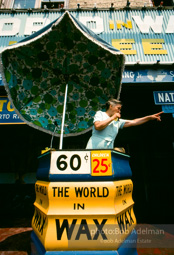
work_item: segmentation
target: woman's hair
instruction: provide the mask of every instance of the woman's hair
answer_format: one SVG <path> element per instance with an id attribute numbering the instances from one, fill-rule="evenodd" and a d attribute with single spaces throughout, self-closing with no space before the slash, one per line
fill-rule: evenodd
<path id="1" fill-rule="evenodd" d="M 109 108 L 111 104 L 112 105 L 121 104 L 122 106 L 122 102 L 116 99 L 111 99 L 107 101 L 106 104 L 106 112 Z"/>

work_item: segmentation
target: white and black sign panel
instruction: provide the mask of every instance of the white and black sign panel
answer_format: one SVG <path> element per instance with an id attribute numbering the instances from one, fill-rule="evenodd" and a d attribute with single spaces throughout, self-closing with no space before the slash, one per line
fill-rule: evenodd
<path id="1" fill-rule="evenodd" d="M 88 151 L 64 151 L 58 152 L 60 151 L 56 151 L 51 153 L 51 163 L 50 170 L 50 174 L 90 174 L 90 152 Z"/>

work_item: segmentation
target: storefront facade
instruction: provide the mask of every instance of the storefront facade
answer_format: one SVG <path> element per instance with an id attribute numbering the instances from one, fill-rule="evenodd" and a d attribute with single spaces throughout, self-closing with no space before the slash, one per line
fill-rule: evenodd
<path id="1" fill-rule="evenodd" d="M 174 94 L 174 51 L 173 47 L 174 35 L 173 20 L 174 22 L 174 14 L 173 9 L 169 8 L 164 10 L 154 9 L 138 10 L 140 9 L 128 10 L 108 10 L 70 11 L 73 16 L 87 26 L 97 34 L 104 40 L 123 52 L 126 56 L 125 68 L 122 81 L 122 89 L 120 98 L 123 102 L 122 118 L 131 119 L 154 113 L 163 110 L 162 105 L 168 105 L 168 110 L 163 114 L 161 123 L 148 123 L 143 126 L 129 129 L 124 129 L 120 133 L 115 143 L 117 147 L 125 147 L 127 153 L 131 155 L 130 162 L 132 169 L 135 186 L 134 198 L 137 205 L 138 219 L 140 221 L 155 219 L 157 210 L 160 210 L 160 202 L 158 196 L 162 196 L 164 205 L 162 212 L 162 220 L 167 221 L 166 205 L 170 220 L 171 210 L 169 199 L 171 194 L 174 141 L 173 131 L 174 123 L 173 114 Z M 51 138 L 50 135 L 45 134 L 29 127 L 17 118 L 8 100 L 3 84 L 2 78 L 0 73 L 0 126 L 1 134 L 3 134 L 1 152 L 1 183 L 35 183 L 35 173 L 37 166 L 37 158 L 44 147 L 49 147 Z M 7 46 L 16 43 L 40 29 L 62 15 L 62 12 L 50 11 L 51 12 L 39 11 L 25 12 L 17 11 L 14 13 L 7 11 L 0 13 L 0 52 Z M 74 138 L 66 138 L 64 141 L 64 149 L 84 149 L 91 132 L 89 132 L 84 135 Z M 156 104 L 155 97 L 155 92 L 166 92 L 166 95 L 159 94 L 161 99 L 161 104 Z M 55 138 L 55 147 L 58 148 L 58 138 Z M 149 213 L 150 207 L 154 209 L 154 213 Z M 141 216 L 142 205 L 144 209 Z"/>

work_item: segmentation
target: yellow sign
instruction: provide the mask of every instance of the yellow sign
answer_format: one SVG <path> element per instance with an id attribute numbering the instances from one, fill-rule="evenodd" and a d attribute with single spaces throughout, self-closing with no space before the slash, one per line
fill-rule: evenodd
<path id="1" fill-rule="evenodd" d="M 66 211 L 67 215 L 82 215 L 86 214 L 88 215 L 93 214 L 97 215 L 106 214 L 117 214 L 134 204 L 132 197 L 133 188 L 133 184 L 131 180 L 121 180 L 123 181 L 107 182 L 77 182 L 75 186 L 73 182 L 51 182 L 37 181 L 35 185 L 36 196 L 35 207 L 39 208 L 44 214 L 55 215 L 64 215 Z"/>
<path id="2" fill-rule="evenodd" d="M 35 212 L 32 221 L 32 226 L 34 231 L 47 251 L 70 250 L 116 250 L 131 232 L 134 228 L 136 223 L 135 215 L 131 206 L 117 215 L 107 215 L 103 214 L 98 216 L 92 214 L 90 215 L 67 215 L 68 211 L 64 210 L 64 215 L 46 215 L 37 208 L 35 208 Z"/>
<path id="3" fill-rule="evenodd" d="M 150 55 L 155 55 L 159 54 L 160 55 L 164 54 L 168 54 L 167 50 L 163 49 L 163 44 L 165 43 L 164 39 L 142 39 L 142 44 L 143 50 L 145 55 L 149 54 Z M 131 39 L 112 39 L 112 45 L 116 48 L 120 50 L 122 52 L 127 55 L 137 55 L 137 51 L 132 49 L 132 46 L 136 43 L 135 40 L 130 38 Z"/>
<path id="4" fill-rule="evenodd" d="M 144 52 L 144 54 L 167 54 L 167 50 L 164 50 L 162 44 L 163 42 L 164 44 L 164 39 L 142 39 L 142 43 Z"/>
<path id="5" fill-rule="evenodd" d="M 127 23 L 124 22 L 120 20 L 118 20 L 116 21 L 117 27 L 117 29 L 121 29 L 122 27 L 123 26 L 129 29 L 132 29 L 132 24 L 131 20 L 127 20 Z"/>
<path id="6" fill-rule="evenodd" d="M 107 150 L 109 151 L 91 151 L 91 175 L 94 176 L 111 176 L 112 174 L 112 170 L 111 155 L 111 151 Z"/>
<path id="7" fill-rule="evenodd" d="M 137 51 L 132 49 L 132 44 L 135 44 L 135 40 L 133 39 L 112 39 L 112 45 L 116 48 L 120 50 L 122 52 L 127 55 L 129 54 L 133 54 L 136 55 L 137 53 Z"/>
<path id="8" fill-rule="evenodd" d="M 0 95 L 0 124 L 25 124 L 19 117 L 17 114 L 18 113 L 15 113 L 14 109 L 11 104 L 8 98 L 6 97 L 1 97 Z"/>
<path id="9" fill-rule="evenodd" d="M 110 29 L 112 29 L 113 31 L 114 27 L 114 22 L 111 20 L 109 20 L 109 25 Z"/>

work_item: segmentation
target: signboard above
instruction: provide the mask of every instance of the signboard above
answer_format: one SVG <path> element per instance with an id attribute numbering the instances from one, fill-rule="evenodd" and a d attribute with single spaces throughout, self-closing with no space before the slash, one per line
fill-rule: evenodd
<path id="1" fill-rule="evenodd" d="M 165 70 L 163 69 L 154 70 L 152 69 L 136 70 L 128 69 L 130 68 L 125 68 L 125 71 L 123 72 L 122 83 L 153 83 L 174 82 L 174 70 L 172 69 Z"/>
<path id="2" fill-rule="evenodd" d="M 153 83 L 174 82 L 174 70 L 172 69 L 165 70 L 163 69 L 154 70 L 150 69 L 138 70 L 134 70 L 130 68 L 126 67 L 123 73 L 122 79 L 122 83 Z M 3 81 L 0 73 L 0 86 L 4 86 Z"/>
<path id="3" fill-rule="evenodd" d="M 161 63 L 166 64 L 164 63 L 172 64 L 174 58 L 173 45 L 172 43 L 174 39 L 174 25 L 173 27 L 174 18 L 173 9 L 167 9 L 159 11 L 155 9 L 151 9 L 147 11 L 130 9 L 128 12 L 125 10 L 116 10 L 111 12 L 107 10 L 105 11 L 99 9 L 96 13 L 92 10 L 84 11 L 77 11 L 75 10 L 70 12 L 74 17 L 94 32 L 99 35 L 100 38 L 123 52 L 126 56 L 126 63 L 136 63 L 137 61 L 143 63 L 156 63 L 158 59 Z M 4 13 L 0 13 L 0 51 L 5 47 L 17 41 L 18 42 L 23 39 L 43 28 L 53 21 L 61 16 L 64 12 L 57 11 L 53 11 L 45 13 L 41 11 L 33 12 L 30 14 L 21 10 L 13 15 L 11 11 Z"/>
<path id="4" fill-rule="evenodd" d="M 25 124 L 18 116 L 12 107 L 10 102 L 8 98 L 6 97 L 0 97 L 0 125 L 3 124 Z"/>
<path id="5" fill-rule="evenodd" d="M 174 104 L 174 91 L 155 91 L 153 92 L 154 96 L 155 104 L 158 105 L 170 105 Z"/>
<path id="6" fill-rule="evenodd" d="M 155 104 L 157 105 L 161 105 L 162 107 L 162 111 L 165 113 L 172 113 L 172 114 L 174 118 L 174 91 L 170 90 L 172 91 L 155 91 L 153 92 L 154 100 Z"/>

